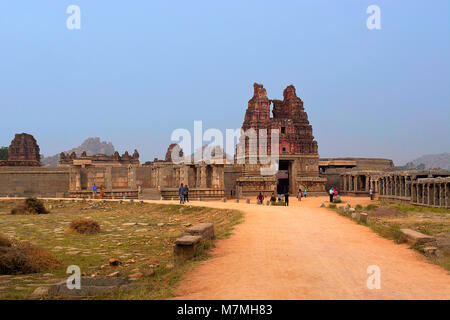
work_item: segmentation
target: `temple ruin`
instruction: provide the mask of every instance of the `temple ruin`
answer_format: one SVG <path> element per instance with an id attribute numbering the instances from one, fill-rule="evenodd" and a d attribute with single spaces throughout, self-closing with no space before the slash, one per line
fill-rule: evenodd
<path id="1" fill-rule="evenodd" d="M 27 167 L 40 167 L 40 149 L 35 139 L 32 135 L 25 133 L 16 134 L 10 145 L 8 149 L 8 159 L 0 161 L 0 166 Z"/>
<path id="2" fill-rule="evenodd" d="M 188 161 L 178 144 L 170 144 L 163 160 L 156 159 L 140 164 L 138 150 L 131 155 L 126 151 L 121 155 L 117 152 L 110 156 L 102 154 L 88 156 L 85 151 L 81 155 L 61 153 L 58 167 L 42 167 L 40 163 L 40 149 L 33 136 L 25 133 L 15 135 L 8 150 L 8 160 L 0 161 L 0 196 L 31 196 L 88 198 L 92 196 L 93 184 L 102 189 L 104 198 L 137 199 L 177 199 L 180 183 L 188 186 L 190 199 L 199 200 L 256 196 L 260 191 L 267 196 L 273 193 L 284 193 L 297 194 L 299 189 L 307 189 L 310 195 L 325 195 L 327 190 L 332 187 L 337 188 L 341 194 L 355 196 L 369 196 L 369 189 L 381 200 L 437 207 L 450 207 L 450 172 L 445 170 L 396 170 L 391 159 L 365 158 L 319 158 L 317 143 L 302 100 L 298 97 L 294 86 L 290 85 L 283 92 L 283 100 L 270 100 L 263 85 L 255 83 L 253 95 L 248 104 L 242 126 L 244 134 L 237 145 L 234 162 L 230 163 L 221 148 L 205 146 L 194 152 L 196 161 Z M 261 174 L 270 164 L 264 161 L 274 153 L 278 147 L 279 158 L 277 171 L 273 174 Z M 272 145 L 271 135 L 276 129 L 280 135 L 278 145 Z M 245 132 L 255 132 L 257 136 L 249 137 Z M 204 158 L 206 152 L 212 156 Z"/>

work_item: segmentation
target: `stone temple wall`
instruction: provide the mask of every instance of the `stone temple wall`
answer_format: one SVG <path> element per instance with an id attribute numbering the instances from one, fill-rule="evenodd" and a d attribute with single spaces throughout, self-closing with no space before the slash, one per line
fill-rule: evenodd
<path id="1" fill-rule="evenodd" d="M 69 186 L 69 178 L 70 174 L 69 169 L 65 168 L 28 167 L 0 167 L 0 197 L 10 196 L 27 197 L 31 196 L 54 197 L 68 196 Z"/>

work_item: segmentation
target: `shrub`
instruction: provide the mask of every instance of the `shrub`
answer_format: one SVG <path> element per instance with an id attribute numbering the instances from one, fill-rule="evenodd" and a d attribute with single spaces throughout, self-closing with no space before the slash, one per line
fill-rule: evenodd
<path id="1" fill-rule="evenodd" d="M 11 214 L 26 215 L 43 214 L 47 214 L 49 213 L 45 207 L 42 201 L 39 200 L 35 198 L 28 198 L 23 202 L 25 203 L 20 204 L 11 210 Z"/>
<path id="2" fill-rule="evenodd" d="M 360 211 L 364 208 L 359 204 L 355 206 L 355 209 L 358 211 Z"/>
<path id="3" fill-rule="evenodd" d="M 271 202 L 271 205 L 274 206 L 283 206 L 287 205 L 285 203 L 285 201 L 280 201 L 282 202 L 275 201 L 277 202 Z"/>
<path id="4" fill-rule="evenodd" d="M 332 203 L 331 205 L 330 203 L 328 207 L 331 209 L 336 209 L 336 204 Z"/>
<path id="5" fill-rule="evenodd" d="M 28 242 L 9 242 L 9 245 L 5 246 L 0 246 L 0 274 L 16 274 L 20 273 L 24 274 L 40 272 L 51 269 L 59 265 L 58 260 L 51 255 L 46 249 L 32 244 Z"/>
<path id="6" fill-rule="evenodd" d="M 0 247 L 11 247 L 12 243 L 9 239 L 1 235 L 0 236 Z"/>
<path id="7" fill-rule="evenodd" d="M 71 222 L 69 228 L 66 233 L 77 234 L 95 234 L 100 232 L 101 230 L 100 225 L 95 220 L 86 218 L 81 218 Z"/>
<path id="8" fill-rule="evenodd" d="M 378 208 L 378 206 L 373 204 L 369 204 L 368 206 L 367 204 L 366 210 L 369 211 L 373 210 L 377 208 Z"/>

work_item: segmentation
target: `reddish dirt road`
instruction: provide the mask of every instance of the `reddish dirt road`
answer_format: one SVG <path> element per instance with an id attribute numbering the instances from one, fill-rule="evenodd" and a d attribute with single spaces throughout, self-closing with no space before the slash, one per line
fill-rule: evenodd
<path id="1" fill-rule="evenodd" d="M 303 199 L 300 203 L 293 199 L 291 207 L 269 207 L 252 204 L 212 202 L 196 202 L 191 204 L 213 207 L 239 209 L 245 214 L 245 222 L 237 226 L 230 239 L 216 241 L 216 247 L 212 252 L 212 258 L 202 263 L 184 278 L 177 292 L 177 299 L 450 299 L 450 275 L 442 268 L 427 262 L 423 256 L 404 245 L 398 245 L 373 233 L 369 228 L 358 224 L 325 208 L 319 208 L 320 204 L 327 201 L 325 197 Z M 369 276 L 366 269 L 372 265 L 377 265 L 381 270 L 381 289 L 368 289 L 366 283 Z M 353 203 L 363 203 L 366 199 L 344 198 L 344 200 Z"/>

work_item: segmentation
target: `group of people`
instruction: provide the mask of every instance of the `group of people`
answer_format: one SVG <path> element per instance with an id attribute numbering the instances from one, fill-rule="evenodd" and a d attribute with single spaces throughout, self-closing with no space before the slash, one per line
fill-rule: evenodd
<path id="1" fill-rule="evenodd" d="M 337 196 L 338 194 L 338 190 L 336 188 L 332 187 L 331 187 L 329 191 L 330 201 L 331 204 L 333 202 L 333 198 Z"/>
<path id="2" fill-rule="evenodd" d="M 263 204 L 264 199 L 264 195 L 260 192 L 257 197 L 257 203 L 259 204 Z M 289 206 L 289 194 L 287 191 L 284 195 L 285 206 Z M 275 203 L 277 200 L 277 196 L 276 198 L 275 193 L 272 193 L 270 200 L 271 203 Z M 278 196 L 278 202 L 281 202 L 282 200 L 282 196 L 280 193 Z"/>
<path id="3" fill-rule="evenodd" d="M 307 195 L 307 188 L 306 188 L 302 191 L 300 188 L 298 191 L 298 201 L 301 201 L 302 197 L 305 197 L 306 199 Z"/>
<path id="4" fill-rule="evenodd" d="M 184 186 L 182 182 L 179 188 L 179 190 L 180 204 L 184 204 L 185 202 L 189 202 L 189 190 L 188 185 Z"/>
<path id="5" fill-rule="evenodd" d="M 92 187 L 92 193 L 93 199 L 95 199 L 97 194 L 98 188 L 95 183 L 94 183 Z M 100 187 L 100 199 L 103 199 L 104 197 L 104 188 L 102 184 Z"/>

